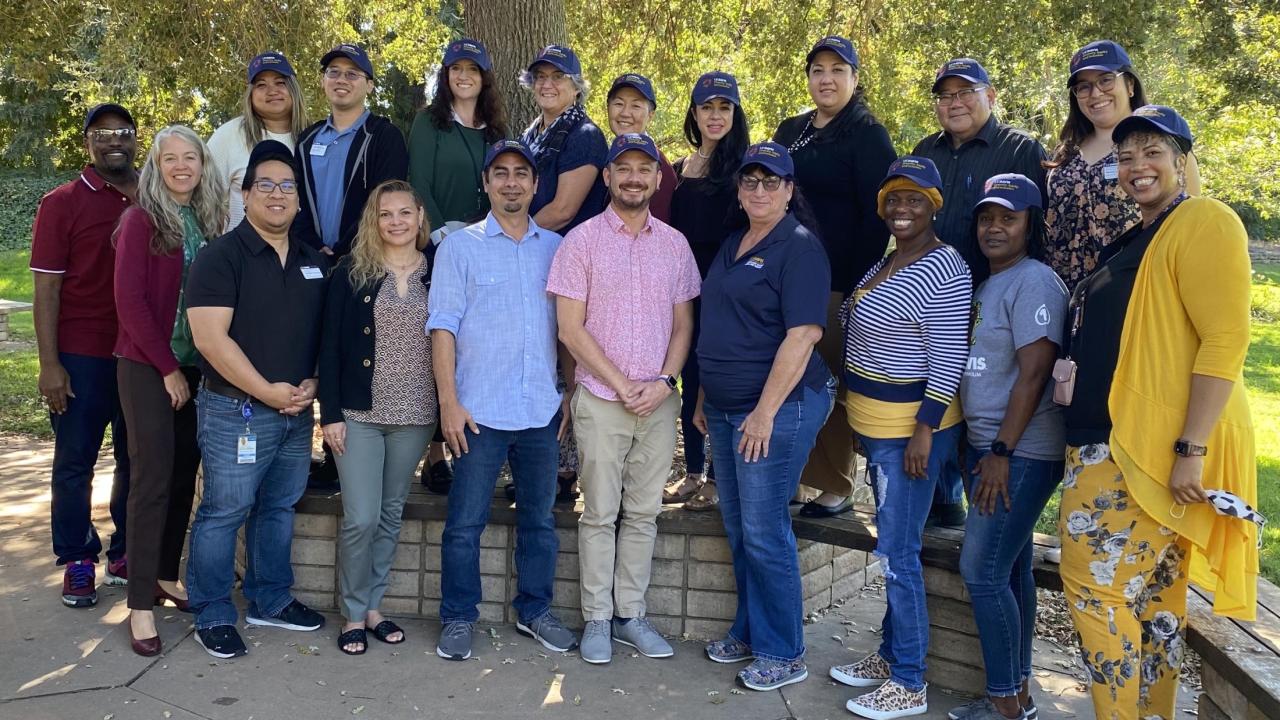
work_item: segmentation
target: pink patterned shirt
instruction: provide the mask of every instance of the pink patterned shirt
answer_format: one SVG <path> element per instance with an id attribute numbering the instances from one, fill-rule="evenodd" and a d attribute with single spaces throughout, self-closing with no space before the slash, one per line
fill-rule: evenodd
<path id="1" fill-rule="evenodd" d="M 547 292 L 587 303 L 585 328 L 599 345 L 607 358 L 631 381 L 651 381 L 661 374 L 671 336 L 674 306 L 695 299 L 700 293 L 700 275 L 688 242 L 680 232 L 652 216 L 638 235 L 632 235 L 610 205 L 604 212 L 580 224 L 566 235 L 552 263 L 547 286 Z M 617 400 L 617 394 L 602 380 L 590 374 L 579 363 L 575 379 L 600 399 Z"/>

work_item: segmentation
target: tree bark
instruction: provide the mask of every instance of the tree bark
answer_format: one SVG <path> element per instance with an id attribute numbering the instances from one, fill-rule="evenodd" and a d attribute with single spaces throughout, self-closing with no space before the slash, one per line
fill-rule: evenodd
<path id="1" fill-rule="evenodd" d="M 568 43 L 566 17 L 563 0 L 463 0 L 464 27 L 467 35 L 485 43 L 493 62 L 496 82 L 505 107 L 511 132 L 518 135 L 534 118 L 538 111 L 530 92 L 519 85 L 519 75 L 542 47 L 550 43 Z"/>

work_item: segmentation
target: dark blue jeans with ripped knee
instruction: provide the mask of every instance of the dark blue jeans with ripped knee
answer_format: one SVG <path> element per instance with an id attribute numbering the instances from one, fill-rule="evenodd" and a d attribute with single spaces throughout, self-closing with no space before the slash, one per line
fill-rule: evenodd
<path id="1" fill-rule="evenodd" d="M 881 563 L 886 585 L 886 609 L 882 625 L 882 640 L 879 653 L 890 665 L 892 680 L 915 692 L 924 687 L 925 661 L 929 638 L 929 626 L 920 556 L 924 526 L 933 501 L 934 491 L 949 459 L 955 454 L 963 426 L 959 425 L 933 433 L 926 478 L 909 477 L 904 468 L 904 453 L 910 438 L 874 438 L 858 435 L 868 462 L 870 481 L 875 491 L 878 539 L 875 554 Z"/>

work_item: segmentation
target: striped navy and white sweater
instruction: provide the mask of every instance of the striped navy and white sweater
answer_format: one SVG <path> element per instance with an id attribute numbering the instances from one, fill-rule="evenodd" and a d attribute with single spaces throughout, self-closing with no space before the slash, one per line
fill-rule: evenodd
<path id="1" fill-rule="evenodd" d="M 958 251 L 945 245 L 930 251 L 876 286 L 856 303 L 847 302 L 841 315 L 845 330 L 845 381 L 849 390 L 876 400 L 901 403 L 921 402 L 916 419 L 936 428 L 957 392 L 967 357 L 972 290 L 970 270 Z M 856 287 L 861 288 L 887 263 L 886 256 L 865 274 Z"/>

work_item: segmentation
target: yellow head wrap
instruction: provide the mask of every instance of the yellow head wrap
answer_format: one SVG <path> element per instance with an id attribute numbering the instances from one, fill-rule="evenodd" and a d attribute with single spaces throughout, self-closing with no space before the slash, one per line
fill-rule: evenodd
<path id="1" fill-rule="evenodd" d="M 879 190 L 877 197 L 877 213 L 881 218 L 885 218 L 885 200 L 888 193 L 899 190 L 909 190 L 918 192 L 928 197 L 934 207 L 935 212 L 943 207 L 943 201 L 940 191 L 936 188 L 924 188 L 909 178 L 902 176 L 895 176 L 885 181 Z"/>

